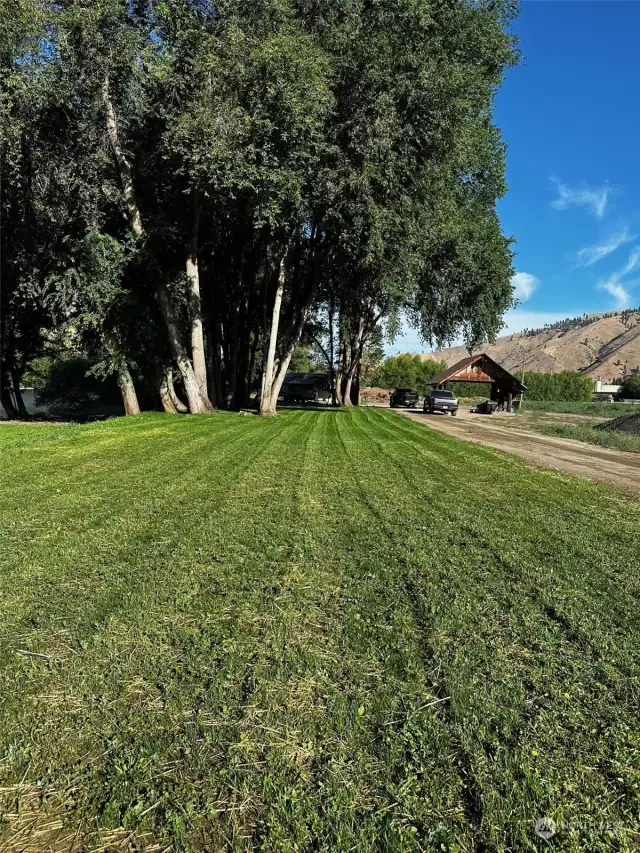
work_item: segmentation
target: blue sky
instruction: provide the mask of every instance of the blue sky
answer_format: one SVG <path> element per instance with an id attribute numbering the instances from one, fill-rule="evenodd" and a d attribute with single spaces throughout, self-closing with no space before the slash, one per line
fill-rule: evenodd
<path id="1" fill-rule="evenodd" d="M 507 315 L 505 333 L 578 314 L 640 306 L 640 3 L 629 0 L 523 0 L 519 17 L 514 24 L 523 57 L 520 65 L 509 71 L 496 100 L 495 119 L 508 146 L 507 165 L 508 194 L 498 204 L 504 232 L 515 237 L 516 294 L 522 302 Z M 388 349 L 389 352 L 429 350 L 410 329 Z"/>

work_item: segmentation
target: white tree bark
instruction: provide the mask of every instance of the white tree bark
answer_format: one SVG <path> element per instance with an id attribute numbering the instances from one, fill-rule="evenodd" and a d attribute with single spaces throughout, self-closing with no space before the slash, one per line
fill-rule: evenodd
<path id="1" fill-rule="evenodd" d="M 280 315 L 285 283 L 285 255 L 280 262 L 278 282 L 272 315 L 267 359 L 263 374 L 262 389 L 259 413 L 263 416 L 271 416 L 276 414 L 277 394 L 273 403 L 273 393 L 275 374 L 274 366 Z"/>
<path id="2" fill-rule="evenodd" d="M 178 323 L 171 302 L 170 296 L 163 284 L 158 284 L 157 289 L 157 297 L 166 326 L 173 354 L 181 374 L 188 399 L 189 408 L 192 413 L 204 413 L 214 410 L 207 396 L 201 394 L 198 382 L 191 362 L 181 340 Z M 137 203 L 130 165 L 120 142 L 117 118 L 110 94 L 108 77 L 104 77 L 102 93 L 106 115 L 107 133 L 120 175 L 124 196 L 128 211 L 131 230 L 136 240 L 142 240 L 146 237 L 141 213 Z"/>
<path id="3" fill-rule="evenodd" d="M 270 400 L 268 402 L 268 406 L 272 414 L 276 413 L 278 397 L 289 367 L 290 361 L 297 345 L 298 345 L 308 317 L 308 307 L 302 311 L 299 322 L 284 358 L 279 362 L 275 371 L 275 375 L 272 383 Z"/>
<path id="4" fill-rule="evenodd" d="M 118 381 L 121 392 L 126 415 L 140 415 L 140 409 L 134 384 L 130 373 L 127 367 L 122 367 L 118 373 Z"/>
<path id="5" fill-rule="evenodd" d="M 203 399 L 191 362 L 183 345 L 179 332 L 178 323 L 174 313 L 170 297 L 165 287 L 160 285 L 157 292 L 160 305 L 166 323 L 169 340 L 173 354 L 180 372 L 190 412 L 194 414 L 210 412 L 214 409 L 208 399 Z"/>
<path id="6" fill-rule="evenodd" d="M 166 374 L 166 379 L 169 396 L 173 405 L 178 413 L 188 413 L 188 408 L 178 396 L 175 390 L 173 378 L 173 371 L 171 367 L 168 367 Z"/>
<path id="7" fill-rule="evenodd" d="M 120 143 L 117 118 L 110 93 L 108 76 L 104 78 L 103 85 L 103 102 L 105 106 L 108 138 L 114 155 L 120 176 L 126 205 L 128 210 L 130 225 L 134 237 L 139 240 L 144 238 L 145 234 L 141 214 L 136 199 L 133 183 L 131 167 Z"/>
<path id="8" fill-rule="evenodd" d="M 200 292 L 198 256 L 198 247 L 200 208 L 197 189 L 193 188 L 192 193 L 193 215 L 191 239 L 186 260 L 186 271 L 188 286 L 188 297 L 190 313 L 191 331 L 191 350 L 194 373 L 203 399 L 209 399 L 207 385 L 207 371 L 205 353 Z"/>
<path id="9" fill-rule="evenodd" d="M 355 376 L 361 354 L 363 334 L 364 332 L 364 322 L 363 318 L 359 318 L 356 335 L 352 337 L 350 345 L 351 349 L 349 366 L 346 374 L 346 378 L 343 402 L 343 407 L 352 407 L 351 392 L 353 380 Z"/>
<path id="10" fill-rule="evenodd" d="M 168 380 L 168 375 L 165 370 L 160 376 L 158 383 L 158 390 L 163 409 L 166 413 L 177 414 L 177 409 L 173 402 L 169 389 Z"/>

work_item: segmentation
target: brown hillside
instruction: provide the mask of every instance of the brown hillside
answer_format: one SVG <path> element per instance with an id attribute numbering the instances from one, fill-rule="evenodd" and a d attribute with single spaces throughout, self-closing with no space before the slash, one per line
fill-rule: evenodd
<path id="1" fill-rule="evenodd" d="M 526 370 L 557 373 L 563 370 L 580 371 L 593 378 L 599 377 L 605 382 L 619 379 L 625 369 L 640 368 L 640 311 L 625 311 L 612 314 L 595 314 L 557 324 L 544 329 L 523 332 L 498 338 L 494 344 L 482 347 L 479 351 L 484 351 L 512 372 L 522 370 L 523 364 Z M 443 359 L 450 366 L 468 354 L 466 347 L 453 347 L 441 349 L 427 356 Z"/>

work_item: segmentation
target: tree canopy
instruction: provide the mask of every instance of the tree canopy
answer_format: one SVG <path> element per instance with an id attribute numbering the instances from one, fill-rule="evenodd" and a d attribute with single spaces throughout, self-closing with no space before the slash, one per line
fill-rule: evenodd
<path id="1" fill-rule="evenodd" d="M 624 378 L 621 383 L 619 394 L 623 399 L 640 399 L 640 372 L 633 372 Z"/>
<path id="2" fill-rule="evenodd" d="M 375 370 L 370 377 L 369 384 L 374 387 L 390 389 L 407 388 L 419 393 L 423 393 L 429 380 L 443 371 L 447 366 L 445 362 L 436 359 L 424 358 L 419 355 L 402 354 L 386 358 Z"/>
<path id="3" fill-rule="evenodd" d="M 4 182 L 2 204 L 2 397 L 7 411 L 21 409 L 20 383 L 30 361 L 39 356 L 95 354 L 94 371 L 117 376 L 128 413 L 140 411 L 139 398 L 173 411 L 207 412 L 218 406 L 240 409 L 257 390 L 262 414 L 274 413 L 279 390 L 297 345 L 315 342 L 333 375 L 338 403 L 357 402 L 368 347 L 375 346 L 383 324 L 393 329 L 402 313 L 428 341 L 444 343 L 460 335 L 471 345 L 496 337 L 504 311 L 512 304 L 512 252 L 495 213 L 495 201 L 504 193 L 505 149 L 492 118 L 493 98 L 506 68 L 517 60 L 509 24 L 516 11 L 513 0 L 348 0 L 263 0 L 248 5 L 237 0 L 15 0 L 0 22 L 0 158 Z"/>

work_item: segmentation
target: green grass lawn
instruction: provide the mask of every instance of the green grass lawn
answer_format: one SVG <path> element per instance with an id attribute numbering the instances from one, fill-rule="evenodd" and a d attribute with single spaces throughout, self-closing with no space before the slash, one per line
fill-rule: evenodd
<path id="1" fill-rule="evenodd" d="M 272 420 L 228 414 L 199 417 L 150 415 L 86 426 L 2 426 L 0 529 L 0 849 L 14 853 L 36 850 L 263 851 L 520 851 L 547 849 L 533 831 L 536 819 L 549 815 L 560 827 L 550 846 L 561 851 L 633 851 L 640 846 L 639 561 L 640 504 L 587 482 L 528 467 L 512 457 L 447 437 L 386 410 L 284 412 Z"/>

